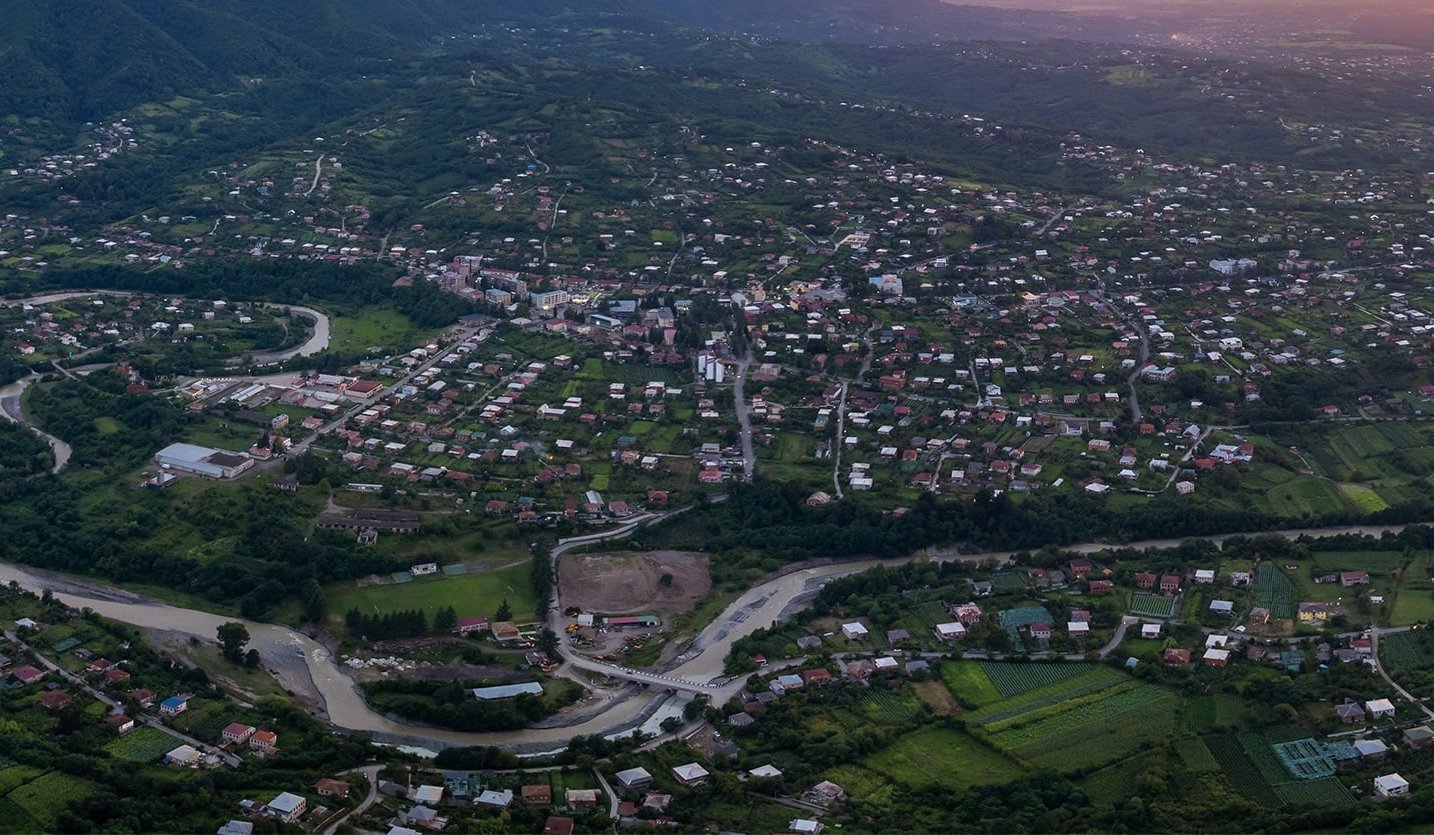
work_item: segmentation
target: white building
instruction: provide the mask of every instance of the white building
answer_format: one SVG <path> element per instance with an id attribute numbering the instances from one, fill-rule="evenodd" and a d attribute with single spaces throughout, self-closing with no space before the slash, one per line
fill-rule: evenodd
<path id="1" fill-rule="evenodd" d="M 850 622 L 842 625 L 842 632 L 844 637 L 848 640 L 857 640 L 866 638 L 869 634 L 869 630 L 860 622 Z"/>
<path id="2" fill-rule="evenodd" d="M 233 478 L 254 466 L 254 460 L 242 454 L 184 443 L 175 443 L 155 453 L 154 459 L 161 467 L 173 471 L 185 472 L 210 478 L 221 479 Z"/>
<path id="3" fill-rule="evenodd" d="M 1380 797 L 1390 797 L 1403 796 L 1409 793 L 1410 784 L 1396 772 L 1378 777 L 1374 779 L 1374 787 L 1376 795 Z"/>

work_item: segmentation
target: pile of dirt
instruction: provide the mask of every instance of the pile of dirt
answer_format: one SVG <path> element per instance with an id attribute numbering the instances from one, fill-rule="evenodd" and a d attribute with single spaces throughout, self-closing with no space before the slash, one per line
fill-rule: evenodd
<path id="1" fill-rule="evenodd" d="M 689 611 L 711 591 L 708 557 L 699 553 L 670 551 L 565 554 L 559 561 L 558 577 L 561 600 L 564 606 L 577 606 L 586 611 L 613 614 Z"/>

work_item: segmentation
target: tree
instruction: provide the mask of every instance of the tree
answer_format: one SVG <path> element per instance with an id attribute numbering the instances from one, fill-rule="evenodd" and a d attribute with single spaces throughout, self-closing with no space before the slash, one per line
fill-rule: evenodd
<path id="1" fill-rule="evenodd" d="M 441 634 L 445 634 L 456 629 L 458 619 L 456 609 L 452 606 L 441 608 L 434 614 L 433 625 L 433 632 Z"/>
<path id="2" fill-rule="evenodd" d="M 544 627 L 539 634 L 538 640 L 538 644 L 541 650 L 551 659 L 556 662 L 560 662 L 562 659 L 559 653 L 560 648 L 558 635 L 550 628 Z"/>
<path id="3" fill-rule="evenodd" d="M 243 652 L 250 639 L 250 635 L 243 624 L 236 622 L 227 622 L 220 625 L 217 629 L 217 636 L 223 656 L 233 663 L 237 664 L 243 662 Z"/>
<path id="4" fill-rule="evenodd" d="M 252 670 L 260 667 L 260 655 L 257 649 L 250 648 L 244 657 L 244 663 L 245 667 Z"/>
<path id="5" fill-rule="evenodd" d="M 513 616 L 511 607 L 505 596 L 494 616 L 494 621 L 507 621 L 511 620 Z"/>

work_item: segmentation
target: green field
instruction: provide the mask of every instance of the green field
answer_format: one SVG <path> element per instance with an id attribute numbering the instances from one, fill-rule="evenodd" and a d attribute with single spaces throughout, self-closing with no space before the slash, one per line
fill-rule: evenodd
<path id="1" fill-rule="evenodd" d="M 966 703 L 979 707 L 999 701 L 1002 697 L 999 691 L 986 673 L 981 664 L 973 661 L 942 662 L 939 669 L 942 680 L 957 699 Z"/>
<path id="2" fill-rule="evenodd" d="M 351 354 L 367 354 L 370 347 L 397 348 L 411 348 L 411 343 L 419 337 L 419 331 L 406 316 L 393 310 L 384 308 L 364 308 L 353 314 L 339 316 L 331 318 L 331 350 Z"/>
<path id="3" fill-rule="evenodd" d="M 1175 730 L 1174 709 L 1177 698 L 1174 693 L 1153 685 L 1141 685 L 1127 689 L 1119 687 L 1082 699 L 1057 705 L 1058 710 L 1026 724 L 1011 727 L 995 734 L 993 740 L 999 746 L 1039 767 L 1070 771 L 1114 762 L 1142 746 L 1164 740 Z"/>
<path id="4" fill-rule="evenodd" d="M 118 758 L 134 762 L 147 763 L 157 761 L 178 745 L 177 740 L 156 729 L 148 727 L 140 727 L 128 734 L 112 741 L 104 747 Z"/>
<path id="5" fill-rule="evenodd" d="M 1021 776 L 1022 770 L 1019 764 L 980 743 L 969 735 L 953 730 L 938 728 L 927 728 L 904 735 L 891 745 L 867 758 L 865 766 L 872 771 L 913 788 L 936 788 L 957 789 L 1008 782 Z"/>
<path id="6" fill-rule="evenodd" d="M 1379 639 L 1379 649 L 1380 661 L 1391 675 L 1398 675 L 1403 672 L 1434 667 L 1434 641 L 1426 631 L 1412 631 L 1385 635 Z"/>
<path id="7" fill-rule="evenodd" d="M 1328 480 L 1310 478 L 1293 481 L 1271 489 L 1267 495 L 1271 509 L 1279 515 L 1294 519 L 1310 516 L 1320 516 L 1337 513 L 1345 509 L 1346 505 L 1339 492 Z"/>
<path id="8" fill-rule="evenodd" d="M 362 612 L 388 612 L 420 608 L 431 618 L 440 607 L 453 606 L 460 617 L 477 616 L 491 617 L 506 597 L 518 621 L 531 620 L 536 607 L 530 581 L 529 565 L 525 563 L 494 571 L 448 577 L 440 574 L 403 583 L 358 587 L 351 583 L 342 584 L 329 590 L 330 611 L 340 616 L 356 607 Z"/>
<path id="9" fill-rule="evenodd" d="M 87 780 L 58 772 L 52 771 L 10 792 L 7 798 L 21 808 L 34 820 L 52 831 L 58 814 L 75 803 L 95 793 L 100 788 Z"/>
<path id="10" fill-rule="evenodd" d="M 1260 566 L 1257 583 L 1258 606 L 1268 608 L 1273 618 L 1282 619 L 1294 618 L 1295 612 L 1294 588 L 1289 578 L 1270 562 L 1263 562 Z"/>
<path id="11" fill-rule="evenodd" d="M 1131 681 L 1126 675 L 1108 667 L 1088 668 L 1081 675 L 1059 681 L 983 707 L 966 715 L 967 722 L 975 724 L 1003 723 L 1057 705 L 1068 707 L 1074 700 Z"/>
<path id="12" fill-rule="evenodd" d="M 1010 698 L 1035 689 L 1082 675 L 1092 669 L 1086 664 L 1018 664 L 999 662 L 980 662 L 981 667 L 1003 698 Z"/>
<path id="13" fill-rule="evenodd" d="M 1376 575 L 1391 574 L 1404 565 L 1407 559 L 1402 551 L 1394 550 L 1382 551 L 1347 551 L 1313 552 L 1311 557 L 1316 574 L 1349 570 L 1364 570 Z"/>
<path id="14" fill-rule="evenodd" d="M 1169 618 L 1174 615 L 1175 603 L 1176 598 L 1142 592 L 1136 592 L 1133 596 L 1130 612 L 1135 615 L 1148 617 Z"/>

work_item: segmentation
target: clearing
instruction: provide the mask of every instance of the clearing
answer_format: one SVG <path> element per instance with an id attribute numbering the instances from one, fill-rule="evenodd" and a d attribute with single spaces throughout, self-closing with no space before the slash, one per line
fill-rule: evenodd
<path id="1" fill-rule="evenodd" d="M 615 614 L 653 611 L 688 612 L 711 591 L 708 557 L 699 553 L 672 551 L 564 555 L 559 561 L 558 578 L 563 606 L 577 606 L 587 611 Z"/>

